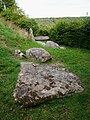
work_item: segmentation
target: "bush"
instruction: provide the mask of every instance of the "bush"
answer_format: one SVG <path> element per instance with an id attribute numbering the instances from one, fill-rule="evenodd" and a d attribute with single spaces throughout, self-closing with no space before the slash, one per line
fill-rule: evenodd
<path id="1" fill-rule="evenodd" d="M 36 22 L 32 19 L 31 19 L 24 17 L 20 19 L 18 19 L 16 24 L 20 27 L 26 30 L 27 31 L 29 31 L 30 28 L 32 28 L 34 32 L 35 35 L 38 29 L 38 26 Z"/>
<path id="2" fill-rule="evenodd" d="M 6 10 L 1 12 L 1 15 L 7 20 L 11 21 L 15 24 L 21 28 L 26 29 L 24 30 L 29 31 L 30 28 L 32 28 L 34 32 L 34 34 L 36 34 L 38 29 L 38 26 L 34 19 L 31 19 L 25 16 L 22 10 L 18 9 L 16 9 L 15 13 L 13 7 L 12 8 L 12 9 L 7 8 Z"/>
<path id="3" fill-rule="evenodd" d="M 54 41 L 55 42 L 56 42 L 60 45 L 66 45 L 71 47 L 75 47 L 82 48 L 90 49 L 90 19 L 87 20 L 87 19 L 83 20 L 75 20 L 71 21 L 71 19 L 69 22 L 64 20 L 62 20 L 53 27 L 50 31 L 50 39 Z"/>
<path id="4" fill-rule="evenodd" d="M 36 35 L 39 36 L 48 36 L 49 34 L 48 30 L 43 29 L 43 30 L 39 28 Z"/>
<path id="5" fill-rule="evenodd" d="M 87 19 L 84 24 L 82 31 L 83 31 L 83 35 L 82 44 L 82 48 L 90 49 L 90 19 Z"/>
<path id="6" fill-rule="evenodd" d="M 6 10 L 7 11 L 2 11 L 1 14 L 6 20 L 10 20 L 11 21 L 12 12 L 11 11 L 8 7 Z"/>

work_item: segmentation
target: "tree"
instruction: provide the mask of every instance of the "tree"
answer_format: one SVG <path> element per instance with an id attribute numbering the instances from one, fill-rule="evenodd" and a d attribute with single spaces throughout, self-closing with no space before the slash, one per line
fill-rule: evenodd
<path id="1" fill-rule="evenodd" d="M 0 12 L 7 9 L 8 8 L 12 8 L 10 7 L 15 6 L 15 0 L 0 0 Z"/>
<path id="2" fill-rule="evenodd" d="M 37 33 L 38 27 L 38 26 L 34 19 L 29 19 L 25 14 L 22 9 L 19 8 L 15 2 L 15 0 L 0 0 L 0 5 L 1 7 L 0 8 L 1 16 L 5 18 L 5 20 L 7 20 L 11 21 L 18 26 L 26 30 L 27 31 L 31 30 L 29 29 L 32 28 L 33 30 L 35 35 Z M 3 8 L 6 7 L 6 9 Z"/>

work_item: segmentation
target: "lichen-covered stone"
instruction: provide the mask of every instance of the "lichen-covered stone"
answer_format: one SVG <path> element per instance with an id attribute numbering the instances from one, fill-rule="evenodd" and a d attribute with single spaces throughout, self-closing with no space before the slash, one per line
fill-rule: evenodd
<path id="1" fill-rule="evenodd" d="M 47 47 L 56 48 L 60 48 L 60 46 L 56 43 L 52 41 L 47 41 L 45 46 Z"/>
<path id="2" fill-rule="evenodd" d="M 13 95 L 16 101 L 24 105 L 32 106 L 43 102 L 50 99 L 54 98 L 58 98 L 64 96 L 74 93 L 83 91 L 83 89 L 81 85 L 80 79 L 75 75 L 71 73 L 69 73 L 69 71 L 64 68 L 60 68 L 50 65 L 42 65 L 34 64 L 30 62 L 22 62 L 21 65 L 21 70 L 19 74 L 16 86 L 14 90 Z"/>
<path id="3" fill-rule="evenodd" d="M 29 37 L 34 41 L 35 41 L 35 40 L 32 28 L 30 28 L 28 32 Z"/>
<path id="4" fill-rule="evenodd" d="M 45 42 L 40 41 L 36 41 L 37 43 L 43 46 L 47 45 L 45 43 Z"/>
<path id="5" fill-rule="evenodd" d="M 44 41 L 49 40 L 49 36 L 38 36 L 34 38 L 36 39 L 34 40 L 39 41 Z"/>
<path id="6" fill-rule="evenodd" d="M 32 57 L 37 58 L 35 59 L 41 62 L 45 62 L 51 59 L 52 57 L 47 51 L 41 48 L 33 48 L 26 50 L 26 56 L 28 57 Z"/>

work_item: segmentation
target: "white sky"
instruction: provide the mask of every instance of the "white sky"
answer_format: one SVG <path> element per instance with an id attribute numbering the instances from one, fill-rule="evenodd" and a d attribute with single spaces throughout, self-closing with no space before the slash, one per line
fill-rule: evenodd
<path id="1" fill-rule="evenodd" d="M 90 15 L 90 0 L 16 0 L 17 3 L 20 8 L 25 11 L 26 15 L 29 15 L 30 18 L 35 18 L 50 17 L 70 17 L 68 16 L 72 17 L 70 16 L 75 17 L 82 16 L 86 16 L 86 12 L 88 12 L 89 17 Z"/>

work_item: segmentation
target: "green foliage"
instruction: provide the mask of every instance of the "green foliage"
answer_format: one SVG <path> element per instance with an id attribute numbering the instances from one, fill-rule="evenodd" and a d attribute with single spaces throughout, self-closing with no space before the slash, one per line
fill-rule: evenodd
<path id="1" fill-rule="evenodd" d="M 3 9 L 3 6 L 1 0 L 0 3 L 0 13 Z"/>
<path id="2" fill-rule="evenodd" d="M 11 0 L 7 0 L 7 1 L 3 3 L 6 5 L 6 10 L 2 10 L 1 13 L 2 16 L 7 20 L 11 21 L 18 26 L 24 29 L 29 32 L 29 29 L 32 28 L 34 32 L 34 34 L 36 34 L 38 29 L 38 26 L 34 19 L 30 19 L 27 17 L 26 16 L 22 10 L 16 5 L 14 0 L 10 1 Z"/>
<path id="3" fill-rule="evenodd" d="M 36 34 L 38 29 L 38 26 L 34 19 L 27 18 L 24 14 L 23 12 L 18 9 L 17 11 L 13 12 L 13 10 L 8 8 L 7 8 L 5 12 L 4 10 L 1 14 L 5 19 L 11 21 L 15 24 L 21 28 L 26 29 L 24 30 L 29 31 L 30 28 L 32 28 L 34 32 L 34 34 Z"/>
<path id="4" fill-rule="evenodd" d="M 6 10 L 8 8 L 10 8 L 10 10 L 12 6 L 15 6 L 15 0 L 0 0 L 0 12 Z"/>
<path id="5" fill-rule="evenodd" d="M 29 31 L 30 28 L 32 28 L 34 32 L 35 35 L 38 29 L 37 23 L 33 20 L 35 19 L 30 19 L 23 16 L 23 17 L 19 19 L 16 21 L 16 25 L 26 30 L 27 31 Z"/>
<path id="6" fill-rule="evenodd" d="M 35 18 L 36 23 L 38 24 L 39 28 L 44 29 L 51 28 L 53 26 L 54 22 L 54 19 L 56 18 Z"/>
<path id="7" fill-rule="evenodd" d="M 39 28 L 36 34 L 38 36 L 48 36 L 49 35 L 49 31 L 45 29 L 41 29 Z"/>
<path id="8" fill-rule="evenodd" d="M 6 20 L 11 20 L 12 13 L 10 9 L 8 7 L 5 12 L 4 10 L 1 14 Z"/>
<path id="9" fill-rule="evenodd" d="M 83 30 L 83 35 L 82 44 L 82 48 L 90 49 L 90 18 L 86 19 L 86 20 L 83 27 L 82 32 Z"/>
<path id="10" fill-rule="evenodd" d="M 1 1 L 5 4 L 6 8 L 10 8 L 15 4 L 15 0 L 3 0 Z"/>
<path id="11" fill-rule="evenodd" d="M 50 29 L 51 29 L 54 24 L 54 22 L 53 18 L 36 18 L 34 19 L 37 24 L 38 24 L 38 28 L 39 28 L 36 34 L 38 36 L 49 36 Z"/>
<path id="12" fill-rule="evenodd" d="M 87 19 L 81 20 L 75 20 L 71 21 L 61 20 L 50 30 L 50 39 L 56 42 L 61 45 L 62 43 L 62 45 L 66 45 L 71 47 L 75 47 L 82 48 L 90 49 L 90 36 L 89 38 L 90 30 L 90 17 L 87 21 Z"/>

